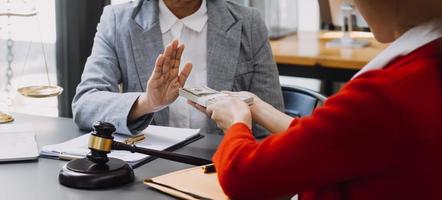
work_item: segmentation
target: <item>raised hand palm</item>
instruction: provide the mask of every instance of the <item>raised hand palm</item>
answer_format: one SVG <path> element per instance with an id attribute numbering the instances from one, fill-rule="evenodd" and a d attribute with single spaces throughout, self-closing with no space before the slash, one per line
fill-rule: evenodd
<path id="1" fill-rule="evenodd" d="M 154 110 L 158 110 L 166 106 L 175 101 L 178 96 L 178 92 L 179 88 L 183 87 L 190 73 L 192 67 L 191 63 L 187 63 L 184 67 L 181 73 L 179 73 L 179 68 L 182 54 L 184 50 L 184 45 L 179 45 L 176 40 L 169 44 L 163 54 L 159 55 L 156 62 L 154 70 L 147 84 L 147 90 L 146 92 L 149 100 Z"/>

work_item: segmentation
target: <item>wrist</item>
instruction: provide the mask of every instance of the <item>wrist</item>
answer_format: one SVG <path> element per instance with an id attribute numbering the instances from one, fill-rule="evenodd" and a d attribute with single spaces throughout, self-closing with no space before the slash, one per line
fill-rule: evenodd
<path id="1" fill-rule="evenodd" d="M 251 114 L 253 120 L 259 123 L 262 119 L 263 118 L 263 114 L 265 114 L 266 107 L 269 105 L 265 102 L 259 99 L 260 100 L 254 101 L 253 105 L 250 106 L 250 110 Z"/>
<path id="2" fill-rule="evenodd" d="M 252 127 L 252 118 L 251 113 L 249 109 L 242 111 L 242 114 L 236 115 L 234 116 L 238 116 L 238 118 L 234 118 L 234 119 L 232 123 L 232 125 L 239 123 L 245 124 L 250 130 Z"/>
<path id="3" fill-rule="evenodd" d="M 163 109 L 169 105 L 169 103 L 162 103 L 161 104 L 162 100 L 159 100 L 157 96 L 153 96 L 152 94 L 146 93 L 144 94 L 143 94 L 141 99 L 143 106 L 144 110 L 148 113 L 152 113 L 157 112 Z"/>
<path id="4" fill-rule="evenodd" d="M 141 95 L 140 96 L 137 101 L 138 104 L 141 109 L 143 110 L 144 114 L 148 114 L 154 112 L 155 112 L 153 104 L 150 99 L 145 93 Z"/>
<path id="5" fill-rule="evenodd" d="M 227 130 L 232 128 L 233 127 L 243 126 L 247 127 L 251 132 L 252 130 L 251 126 L 247 123 L 242 121 L 236 121 L 238 122 L 234 122 Z"/>
<path id="6" fill-rule="evenodd" d="M 128 120 L 130 122 L 134 121 L 145 115 L 149 113 L 149 112 L 146 111 L 146 105 L 145 97 L 142 96 L 144 95 L 140 95 L 136 100 L 133 105 L 129 113 Z"/>

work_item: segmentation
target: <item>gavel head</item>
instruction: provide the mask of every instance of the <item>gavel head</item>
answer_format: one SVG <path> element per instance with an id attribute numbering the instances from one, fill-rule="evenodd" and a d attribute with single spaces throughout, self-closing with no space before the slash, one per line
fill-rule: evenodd
<path id="1" fill-rule="evenodd" d="M 107 154 L 111 152 L 112 144 L 114 139 L 112 135 L 116 130 L 115 126 L 112 124 L 104 122 L 98 121 L 93 124 L 93 130 L 89 139 L 88 148 L 91 150 L 87 157 L 90 161 L 100 165 L 103 165 L 109 161 Z"/>

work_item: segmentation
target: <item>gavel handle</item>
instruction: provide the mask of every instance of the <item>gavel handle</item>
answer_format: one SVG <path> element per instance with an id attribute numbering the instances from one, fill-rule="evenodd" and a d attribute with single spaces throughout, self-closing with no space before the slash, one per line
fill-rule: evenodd
<path id="1" fill-rule="evenodd" d="M 113 141 L 112 148 L 114 150 L 123 150 L 130 151 L 133 153 L 139 153 L 143 154 L 157 157 L 165 159 L 197 166 L 212 164 L 212 161 L 196 157 L 180 154 L 170 152 L 138 147 L 134 145 L 130 145 L 123 143 L 115 141 Z"/>

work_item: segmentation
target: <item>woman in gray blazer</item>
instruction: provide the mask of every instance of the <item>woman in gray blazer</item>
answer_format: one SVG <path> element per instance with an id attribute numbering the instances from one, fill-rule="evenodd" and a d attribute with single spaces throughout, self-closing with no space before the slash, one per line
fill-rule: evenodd
<path id="1" fill-rule="evenodd" d="M 183 87 L 192 67 L 191 64 L 182 65 L 182 73 L 178 72 L 181 56 L 184 46 L 175 41 L 168 45 L 163 43 L 164 37 L 160 21 L 161 5 L 167 5 L 174 14 L 175 9 L 190 7 L 196 3 L 202 4 L 197 12 L 206 13 L 207 18 L 205 44 L 207 86 L 216 90 L 241 91 L 250 91 L 278 109 L 283 110 L 283 103 L 276 64 L 273 60 L 265 26 L 259 15 L 257 10 L 223 0 L 140 0 L 124 4 L 108 6 L 105 8 L 98 26 L 91 55 L 88 59 L 72 105 L 76 124 L 83 129 L 90 129 L 93 122 L 99 120 L 113 123 L 117 127 L 117 132 L 125 134 L 136 134 L 145 128 L 151 123 L 158 125 L 169 125 L 170 115 L 168 105 L 175 101 L 178 96 L 178 88 Z M 206 123 L 202 128 L 202 132 L 213 133 L 222 133 L 210 119 Z M 254 127 L 254 133 L 261 135 L 266 133 L 262 128 Z M 193 51 L 192 46 L 188 46 L 186 51 Z"/>

